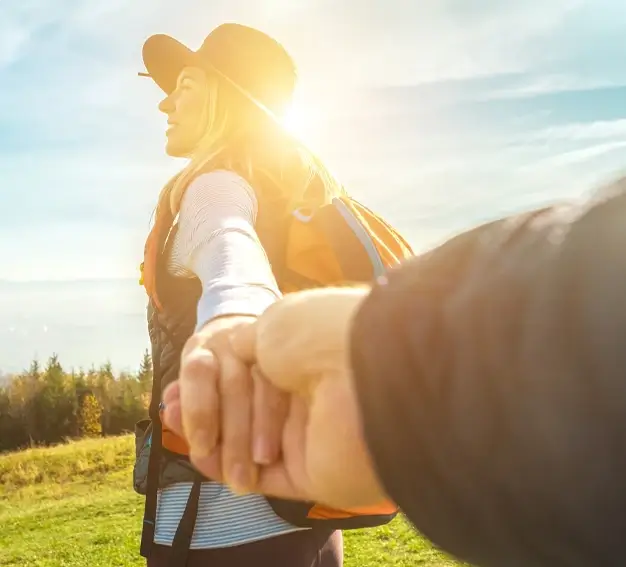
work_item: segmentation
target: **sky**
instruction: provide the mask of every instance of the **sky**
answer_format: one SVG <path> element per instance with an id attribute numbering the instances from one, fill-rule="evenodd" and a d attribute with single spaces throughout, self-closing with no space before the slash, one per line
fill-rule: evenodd
<path id="1" fill-rule="evenodd" d="M 164 155 L 165 117 L 156 110 L 161 94 L 151 80 L 141 78 L 141 45 L 153 33 L 169 33 L 195 49 L 214 26 L 229 20 L 256 26 L 282 41 L 299 66 L 299 83 L 293 114 L 293 127 L 327 162 L 349 191 L 386 216 L 421 250 L 481 221 L 556 200 L 579 198 L 622 172 L 626 155 L 626 6 L 616 0 L 384 0 L 215 0 L 211 2 L 156 0 L 0 0 L 0 211 L 0 370 L 19 370 L 33 357 L 58 352 L 67 365 L 86 365 L 110 358 L 117 367 L 137 364 L 147 340 L 144 317 L 145 298 L 135 278 L 156 197 L 164 181 L 183 164 Z"/>

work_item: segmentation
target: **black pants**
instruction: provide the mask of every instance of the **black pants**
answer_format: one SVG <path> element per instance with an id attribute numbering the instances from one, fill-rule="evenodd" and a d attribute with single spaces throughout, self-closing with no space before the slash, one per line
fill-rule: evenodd
<path id="1" fill-rule="evenodd" d="M 188 559 L 186 567 L 343 567 L 343 543 L 342 532 L 338 531 L 330 533 L 316 530 L 307 530 L 275 537 L 248 544 L 226 548 L 199 550 L 190 550 Z M 153 550 L 147 562 L 147 567 L 166 567 L 169 559 L 170 548 L 166 546 L 154 545 Z"/>

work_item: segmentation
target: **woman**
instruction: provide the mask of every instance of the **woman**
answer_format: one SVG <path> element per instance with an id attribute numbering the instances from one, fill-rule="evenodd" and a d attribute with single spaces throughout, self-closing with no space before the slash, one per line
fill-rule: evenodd
<path id="1" fill-rule="evenodd" d="M 626 178 L 622 178 L 587 202 L 549 207 L 505 218 L 464 233 L 397 269 L 369 290 L 328 289 L 289 294 L 232 339 L 240 359 L 259 366 L 266 377 L 292 395 L 292 410 L 282 432 L 283 448 L 280 460 L 260 471 L 257 483 L 248 489 L 284 497 L 306 497 L 337 506 L 369 505 L 390 494 L 420 531 L 445 550 L 470 563 L 486 567 L 519 566 L 582 567 L 623 565 L 626 551 L 626 394 L 625 303 Z M 214 364 L 200 356 L 201 344 L 183 357 L 180 380 L 164 392 L 167 424 L 181 430 L 181 410 L 189 433 L 212 422 L 201 418 L 201 408 L 216 403 L 205 390 L 199 398 L 181 396 L 199 383 L 222 378 Z M 200 462 L 203 472 L 220 476 L 219 468 Z"/>
<path id="2" fill-rule="evenodd" d="M 169 36 L 157 35 L 147 39 L 142 53 L 148 74 L 166 94 L 158 108 L 168 116 L 167 154 L 187 159 L 187 165 L 163 188 L 158 201 L 154 226 L 146 243 L 142 280 L 150 297 L 149 326 L 154 362 L 154 383 L 150 414 L 153 426 L 151 435 L 139 440 L 139 456 L 150 453 L 146 479 L 141 477 L 141 457 L 136 467 L 136 486 L 147 484 L 142 551 L 150 567 L 177 565 L 225 567 L 256 564 L 277 567 L 342 566 L 342 533 L 298 528 L 277 516 L 263 496 L 237 494 L 225 485 L 199 478 L 188 465 L 184 443 L 167 429 L 161 431 L 159 404 L 162 390 L 178 376 L 178 365 L 184 343 L 193 332 L 201 332 L 207 344 L 220 355 L 221 370 L 225 377 L 248 371 L 230 352 L 228 337 L 234 328 L 256 317 L 281 296 L 268 258 L 278 267 L 280 260 L 281 229 L 287 210 L 296 206 L 316 206 L 327 202 L 341 191 L 322 164 L 281 128 L 278 117 L 288 108 L 297 75 L 291 58 L 279 44 L 258 30 L 235 24 L 223 24 L 211 32 L 198 51 L 193 52 Z M 232 462 L 226 453 L 222 465 L 233 486 L 246 486 L 250 462 Z M 279 446 L 258 446 L 257 458 L 272 460 Z M 243 439 L 230 440 L 228 425 L 222 435 L 236 445 L 247 442 Z M 267 389 L 268 404 L 273 393 Z M 195 451 L 194 460 L 203 458 Z"/>

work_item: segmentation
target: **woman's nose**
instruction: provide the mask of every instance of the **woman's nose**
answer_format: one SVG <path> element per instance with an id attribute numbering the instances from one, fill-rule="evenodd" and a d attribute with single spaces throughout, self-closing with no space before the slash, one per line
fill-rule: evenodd
<path id="1" fill-rule="evenodd" d="M 171 95 L 167 95 L 159 104 L 158 107 L 160 111 L 167 114 L 171 113 L 174 109 L 174 106 Z"/>

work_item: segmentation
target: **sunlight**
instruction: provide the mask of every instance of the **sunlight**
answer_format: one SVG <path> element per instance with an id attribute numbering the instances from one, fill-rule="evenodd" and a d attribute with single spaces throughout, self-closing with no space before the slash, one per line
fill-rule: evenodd
<path id="1" fill-rule="evenodd" d="M 309 107 L 300 103 L 294 102 L 287 110 L 282 120 L 282 123 L 286 129 L 299 139 L 303 141 L 307 145 L 316 143 L 319 132 L 319 123 L 314 111 Z"/>

